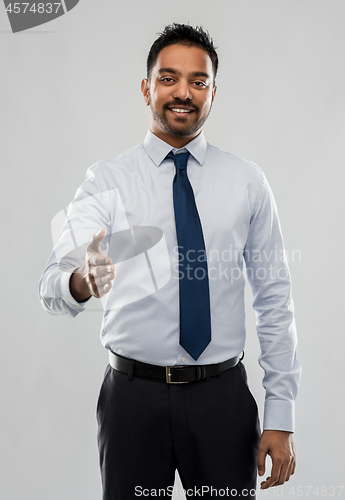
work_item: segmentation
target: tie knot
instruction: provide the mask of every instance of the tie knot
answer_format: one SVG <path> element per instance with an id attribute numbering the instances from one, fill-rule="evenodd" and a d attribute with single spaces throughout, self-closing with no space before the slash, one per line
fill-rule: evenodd
<path id="1" fill-rule="evenodd" d="M 188 160 L 190 154 L 187 150 L 187 152 L 175 154 L 175 156 L 171 151 L 166 157 L 166 158 L 171 159 L 173 159 L 176 169 L 186 169 Z"/>

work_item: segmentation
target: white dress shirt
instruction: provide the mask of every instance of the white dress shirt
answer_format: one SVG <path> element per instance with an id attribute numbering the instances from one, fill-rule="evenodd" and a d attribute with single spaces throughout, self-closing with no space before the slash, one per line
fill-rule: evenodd
<path id="1" fill-rule="evenodd" d="M 212 340 L 196 362 L 179 343 L 179 272 L 188 272 L 187 262 L 181 263 L 179 270 L 172 187 L 175 170 L 173 160 L 164 160 L 169 151 L 179 152 L 149 131 L 142 143 L 126 151 L 116 158 L 102 160 L 89 168 L 85 179 L 68 209 L 67 218 L 40 282 L 40 297 L 44 308 L 51 314 L 75 316 L 86 308 L 72 297 L 69 288 L 69 280 L 72 272 L 83 264 L 86 246 L 96 232 L 105 226 L 107 233 L 103 247 L 113 259 L 116 275 L 111 292 L 102 301 L 104 313 L 100 337 L 104 347 L 124 356 L 144 362 L 165 366 L 219 363 L 240 354 L 245 345 L 245 323 L 243 262 L 253 294 L 253 304 L 257 317 L 257 329 L 261 350 L 259 361 L 265 373 L 263 381 L 266 392 L 263 428 L 294 431 L 294 401 L 298 390 L 301 368 L 296 356 L 297 339 L 290 291 L 291 285 L 276 206 L 270 187 L 261 169 L 254 164 L 206 142 L 202 132 L 181 150 L 190 152 L 187 171 L 194 193 L 202 225 L 207 255 L 210 293 Z M 191 254 L 190 259 L 204 257 Z"/>

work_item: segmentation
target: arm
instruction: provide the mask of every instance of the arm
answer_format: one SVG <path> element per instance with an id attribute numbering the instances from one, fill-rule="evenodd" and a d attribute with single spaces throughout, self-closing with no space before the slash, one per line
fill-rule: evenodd
<path id="1" fill-rule="evenodd" d="M 273 462 L 272 475 L 267 481 L 262 483 L 262 487 L 266 488 L 276 484 L 282 484 L 294 472 L 295 462 L 292 434 L 294 430 L 294 403 L 298 390 L 301 368 L 296 357 L 297 339 L 291 294 L 291 282 L 283 242 L 277 210 L 273 195 L 264 175 L 262 173 L 262 184 L 252 216 L 247 242 L 244 252 L 248 278 L 253 294 L 253 305 L 257 318 L 257 330 L 261 351 L 259 362 L 265 373 L 263 383 L 266 390 L 263 432 L 260 444 L 258 462 L 259 474 L 263 476 L 265 469 L 265 457 L 269 453 Z"/>
<path id="2" fill-rule="evenodd" d="M 100 286 L 100 278 L 104 279 L 105 269 L 94 270 L 92 266 L 103 265 L 111 265 L 111 260 L 102 256 L 101 247 L 107 243 L 111 231 L 110 227 L 111 223 L 108 207 L 114 202 L 113 195 L 114 191 L 106 191 L 101 182 L 101 172 L 97 172 L 96 165 L 88 170 L 86 180 L 77 192 L 75 198 L 69 207 L 66 220 L 61 230 L 59 240 L 40 279 L 39 290 L 41 303 L 47 312 L 54 315 L 67 315 L 73 317 L 85 309 L 85 303 L 91 295 L 101 296 L 105 290 L 101 290 L 99 295 L 94 286 Z M 94 236 L 100 227 L 108 229 L 108 236 L 103 232 L 100 239 Z M 110 276 L 114 277 L 114 268 L 112 267 Z M 98 282 L 92 280 L 97 274 Z M 90 260 L 92 253 L 97 254 Z M 101 257 L 106 260 L 101 264 Z"/>

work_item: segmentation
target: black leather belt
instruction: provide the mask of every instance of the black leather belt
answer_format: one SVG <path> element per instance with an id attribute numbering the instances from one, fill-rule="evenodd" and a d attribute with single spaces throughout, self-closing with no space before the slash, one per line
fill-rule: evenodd
<path id="1" fill-rule="evenodd" d="M 217 375 L 237 365 L 240 360 L 243 359 L 240 355 L 220 363 L 207 365 L 167 366 L 159 366 L 141 362 L 124 357 L 109 351 L 109 362 L 112 367 L 119 372 L 133 376 L 157 380 L 172 384 L 186 383 L 200 380 Z"/>

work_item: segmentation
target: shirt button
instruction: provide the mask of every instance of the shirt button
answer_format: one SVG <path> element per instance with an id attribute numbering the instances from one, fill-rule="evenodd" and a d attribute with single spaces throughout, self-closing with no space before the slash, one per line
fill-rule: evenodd
<path id="1" fill-rule="evenodd" d="M 180 359 L 184 362 L 186 359 L 187 358 L 183 357 Z"/>

